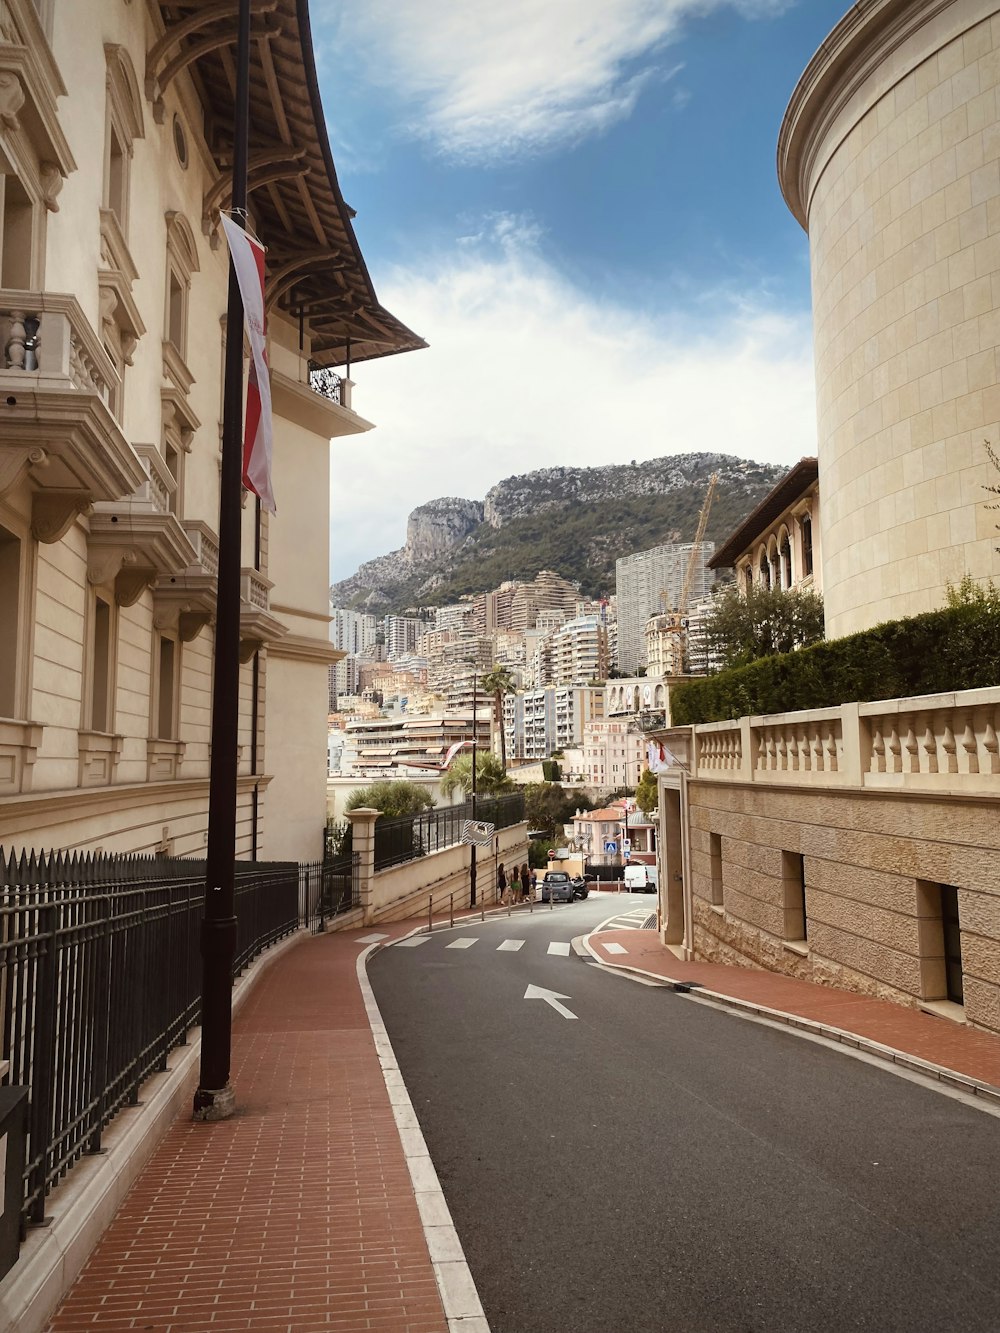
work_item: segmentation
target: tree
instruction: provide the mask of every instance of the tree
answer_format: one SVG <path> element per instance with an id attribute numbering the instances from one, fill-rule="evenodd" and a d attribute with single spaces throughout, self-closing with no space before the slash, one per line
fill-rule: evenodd
<path id="1" fill-rule="evenodd" d="M 476 751 L 476 789 L 478 795 L 493 795 L 512 790 L 515 785 L 507 776 L 498 758 L 490 752 Z M 441 779 L 441 792 L 448 797 L 456 788 L 460 788 L 468 797 L 472 789 L 472 754 L 463 754 L 454 760 Z"/>
<path id="2" fill-rule="evenodd" d="M 493 724 L 499 732 L 501 765 L 504 775 L 507 769 L 506 740 L 503 719 L 503 699 L 505 695 L 515 691 L 516 683 L 512 674 L 505 666 L 494 664 L 492 670 L 484 675 L 480 682 L 484 690 L 493 695 Z"/>
<path id="3" fill-rule="evenodd" d="M 427 789 L 411 781 L 400 779 L 394 780 L 380 779 L 365 787 L 356 789 L 351 792 L 345 805 L 346 811 L 362 808 L 378 809 L 386 817 L 419 813 L 434 806 L 434 799 Z"/>
<path id="4" fill-rule="evenodd" d="M 656 777 L 647 767 L 643 771 L 636 789 L 635 800 L 646 817 L 658 808 L 658 785 Z"/>
<path id="5" fill-rule="evenodd" d="M 561 835 L 562 826 L 570 822 L 578 809 L 591 809 L 590 802 L 573 793 L 568 793 L 557 783 L 544 782 L 528 784 L 524 787 L 525 801 L 525 817 L 530 832 L 543 832 L 549 840 Z"/>
<path id="6" fill-rule="evenodd" d="M 735 585 L 729 585 L 717 598 L 706 618 L 705 632 L 708 657 L 721 661 L 722 668 L 740 667 L 759 659 L 813 644 L 824 638 L 823 602 L 821 597 L 811 590 L 794 589 L 784 590 L 755 585 L 742 595 Z"/>

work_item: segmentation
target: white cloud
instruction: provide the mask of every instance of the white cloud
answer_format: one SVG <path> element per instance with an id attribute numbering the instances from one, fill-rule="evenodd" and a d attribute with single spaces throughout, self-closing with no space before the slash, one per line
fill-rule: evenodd
<path id="1" fill-rule="evenodd" d="M 729 6 L 749 18 L 772 17 L 796 0 L 588 0 L 507 0 L 502 4 L 465 0 L 367 0 L 338 22 L 330 10 L 323 15 L 345 57 L 365 62 L 368 80 L 402 98 L 413 110 L 409 131 L 431 140 L 450 157 L 485 161 L 583 139 L 630 115 L 647 80 L 655 74 L 666 78 L 676 71 L 656 68 L 663 46 L 675 37 L 684 19 Z"/>
<path id="2" fill-rule="evenodd" d="M 696 327 L 676 317 L 655 318 L 594 300 L 574 287 L 533 249 L 531 222 L 503 215 L 460 251 L 382 275 L 378 293 L 386 306 L 429 340 L 430 349 L 357 366 L 354 406 L 378 427 L 367 437 L 334 441 L 332 577 L 343 578 L 363 561 L 402 545 L 407 514 L 418 505 L 446 494 L 482 499 L 489 487 L 506 476 L 554 465 L 595 465 L 690 451 L 719 450 L 762 461 L 791 462 L 816 451 L 813 370 L 808 320 L 762 307 L 758 300 L 717 292 L 714 319 Z"/>

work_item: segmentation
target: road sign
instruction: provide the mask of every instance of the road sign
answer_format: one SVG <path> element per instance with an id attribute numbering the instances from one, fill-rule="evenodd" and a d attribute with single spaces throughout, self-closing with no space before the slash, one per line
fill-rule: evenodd
<path id="1" fill-rule="evenodd" d="M 495 828 L 494 823 L 475 821 L 464 821 L 461 841 L 465 844 L 475 844 L 481 846 L 491 846 Z"/>
<path id="2" fill-rule="evenodd" d="M 631 839 L 626 838 L 622 840 L 622 849 L 625 854 L 629 854 L 631 850 Z"/>
<path id="3" fill-rule="evenodd" d="M 618 849 L 618 843 L 614 840 L 606 840 L 604 843 L 604 852 L 610 854 L 616 853 Z"/>

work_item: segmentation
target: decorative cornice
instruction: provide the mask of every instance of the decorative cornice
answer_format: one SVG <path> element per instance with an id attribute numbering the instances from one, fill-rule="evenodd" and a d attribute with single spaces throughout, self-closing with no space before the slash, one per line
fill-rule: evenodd
<path id="1" fill-rule="evenodd" d="M 268 650 L 269 656 L 318 664 L 330 665 L 342 659 L 344 655 L 342 651 L 335 648 L 328 641 L 312 639 L 306 636 L 287 634 L 280 639 L 270 644 Z"/>

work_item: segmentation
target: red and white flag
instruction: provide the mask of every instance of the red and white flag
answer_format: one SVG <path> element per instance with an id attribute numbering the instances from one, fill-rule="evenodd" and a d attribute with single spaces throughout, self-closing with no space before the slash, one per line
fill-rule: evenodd
<path id="1" fill-rule="evenodd" d="M 276 512 L 271 482 L 273 434 L 270 381 L 266 350 L 266 325 L 264 313 L 264 248 L 225 213 L 221 219 L 235 270 L 244 308 L 244 317 L 252 355 L 248 382 L 243 454 L 242 479 L 245 487 L 256 494 L 271 513 Z"/>

